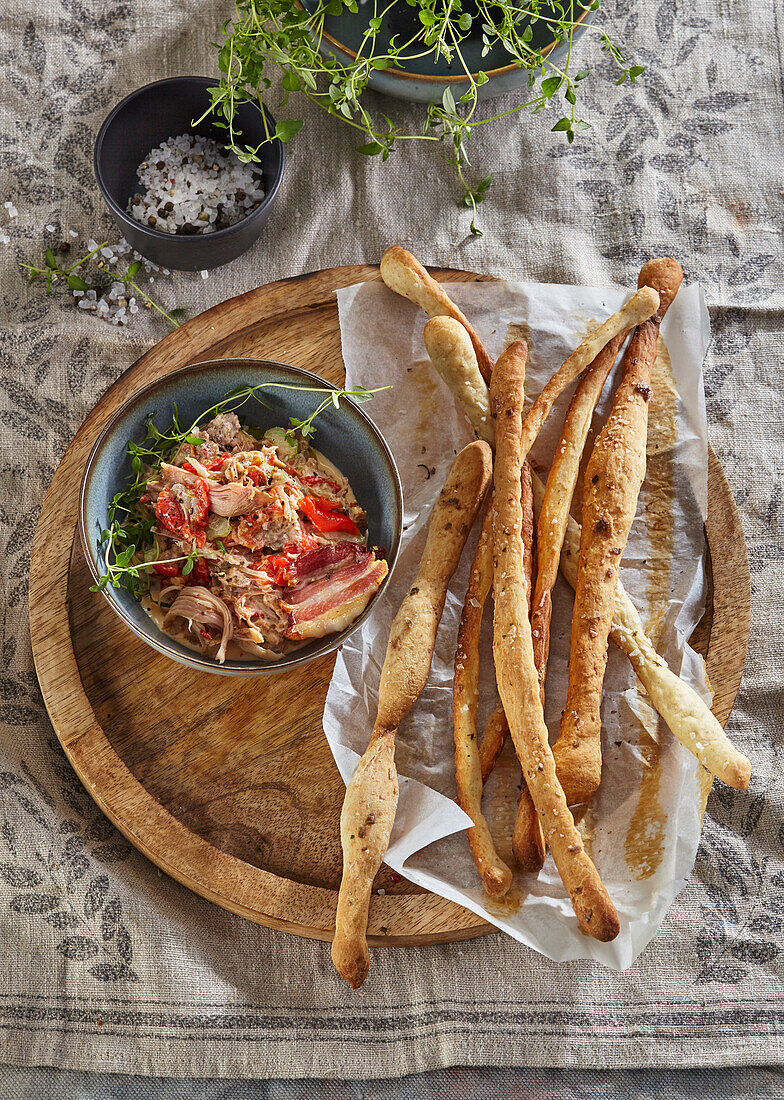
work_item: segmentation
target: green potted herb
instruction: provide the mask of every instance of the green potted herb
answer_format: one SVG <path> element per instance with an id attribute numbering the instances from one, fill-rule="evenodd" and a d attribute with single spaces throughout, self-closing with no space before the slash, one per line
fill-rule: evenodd
<path id="1" fill-rule="evenodd" d="M 476 130 L 525 110 L 539 112 L 551 106 L 561 107 L 551 129 L 564 134 L 569 142 L 589 124 L 577 115 L 578 88 L 588 72 L 574 67 L 572 45 L 582 29 L 596 34 L 618 68 L 617 83 L 636 79 L 643 69 L 627 63 L 620 49 L 592 19 L 600 0 L 386 0 L 246 0 L 237 0 L 234 19 L 224 23 L 222 41 L 217 44 L 221 81 L 212 91 L 212 108 L 228 129 L 228 142 L 242 159 L 254 159 L 259 148 L 246 145 L 235 126 L 236 110 L 245 99 L 259 100 L 277 69 L 281 72 L 285 103 L 296 92 L 358 132 L 358 152 L 386 160 L 401 143 L 417 139 L 442 145 L 447 161 L 455 167 L 463 190 L 461 199 L 472 212 L 471 231 L 478 234 L 475 206 L 485 198 L 492 176 L 475 183 L 469 179 L 468 140 Z M 406 132 L 364 94 L 370 86 L 404 97 L 427 101 L 419 130 Z M 479 111 L 480 100 L 516 88 L 519 102 L 497 113 Z M 301 129 L 304 121 L 295 118 L 278 123 L 275 136 L 287 142 Z"/>

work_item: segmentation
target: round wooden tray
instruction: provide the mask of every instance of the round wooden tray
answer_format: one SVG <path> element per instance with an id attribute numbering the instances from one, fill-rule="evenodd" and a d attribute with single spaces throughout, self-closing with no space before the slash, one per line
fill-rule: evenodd
<path id="1" fill-rule="evenodd" d="M 100 430 L 121 403 L 150 381 L 194 361 L 233 356 L 268 357 L 314 370 L 335 383 L 344 379 L 335 289 L 379 277 L 378 267 L 352 266 L 317 272 L 265 286 L 212 308 L 169 335 L 120 377 L 92 410 L 66 452 L 46 497 L 33 545 L 30 580 L 30 625 L 35 663 L 47 710 L 68 758 L 93 799 L 127 838 L 159 867 L 202 896 L 253 921 L 324 941 L 332 936 L 341 865 L 338 822 L 344 787 L 322 732 L 322 712 L 335 655 L 279 676 L 238 680 L 193 671 L 156 654 L 123 626 L 103 599 L 89 592 L 90 578 L 75 535 L 78 490 L 86 458 Z M 718 718 L 726 724 L 740 684 L 749 632 L 749 568 L 740 519 L 718 459 L 710 452 L 707 535 L 713 563 L 708 610 L 692 640 L 706 657 Z M 446 942 L 481 935 L 493 928 L 456 904 L 426 893 L 382 868 L 377 884 L 387 892 L 372 899 L 369 927 L 371 944 L 404 944 Z M 455 281 L 483 278 L 467 272 L 435 271 L 436 278 Z"/>

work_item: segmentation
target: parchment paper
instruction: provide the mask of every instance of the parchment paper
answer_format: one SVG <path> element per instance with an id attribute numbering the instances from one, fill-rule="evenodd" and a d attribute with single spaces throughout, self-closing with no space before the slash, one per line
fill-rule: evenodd
<path id="1" fill-rule="evenodd" d="M 554 960 L 595 959 L 615 969 L 626 969 L 649 942 L 692 870 L 699 841 L 705 793 L 705 773 L 648 705 L 627 658 L 611 644 L 603 707 L 603 772 L 601 788 L 578 824 L 622 920 L 617 940 L 604 945 L 581 934 L 550 855 L 538 878 L 517 874 L 508 897 L 494 902 L 485 896 L 464 832 L 469 820 L 455 802 L 451 683 L 458 622 L 476 536 L 475 529 L 449 591 L 427 687 L 398 734 L 400 802 L 386 863 L 410 880 L 477 913 L 513 937 Z M 423 345 L 424 314 L 379 283 L 358 285 L 337 292 L 347 385 L 390 386 L 365 406 L 388 440 L 400 468 L 405 501 L 403 548 L 393 579 L 373 615 L 341 649 L 327 697 L 323 727 L 344 781 L 348 781 L 368 740 L 376 710 L 377 689 L 390 623 L 414 574 L 423 547 L 430 510 L 455 454 L 473 436 L 449 391 L 430 364 Z M 664 320 L 649 411 L 648 472 L 621 570 L 622 579 L 660 653 L 709 701 L 703 662 L 685 643 L 704 610 L 704 520 L 707 498 L 707 439 L 702 364 L 709 339 L 709 319 L 700 287 L 684 286 Z M 618 308 L 629 294 L 616 289 L 509 283 L 452 284 L 448 292 L 470 318 L 495 358 L 513 337 L 530 341 L 525 396 L 528 404 L 588 330 Z M 555 591 L 545 713 L 552 741 L 557 734 L 566 690 L 572 595 L 561 577 Z M 484 805 L 501 854 L 513 868 L 510 841 L 521 775 L 508 742 L 485 791 Z M 531 455 L 535 468 L 545 477 L 573 387 L 555 406 Z M 484 619 L 478 730 L 497 701 L 490 645 L 491 600 Z M 608 411 L 616 373 L 606 385 L 593 426 L 596 431 Z"/>

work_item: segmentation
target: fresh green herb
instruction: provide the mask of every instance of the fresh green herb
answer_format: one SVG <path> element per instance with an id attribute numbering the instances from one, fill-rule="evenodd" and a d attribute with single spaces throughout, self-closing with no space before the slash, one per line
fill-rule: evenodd
<path id="1" fill-rule="evenodd" d="M 474 130 L 527 109 L 537 113 L 562 100 L 567 110 L 552 129 L 573 141 L 577 131 L 589 125 L 575 115 L 579 84 L 588 75 L 585 71 L 571 72 L 573 33 L 589 11 L 598 9 L 599 0 L 470 0 L 406 0 L 412 14 L 410 31 L 385 40 L 382 21 L 392 8 L 403 6 L 400 0 L 374 0 L 369 9 L 368 25 L 354 59 L 346 62 L 319 50 L 325 35 L 325 17 L 358 12 L 358 0 L 321 0 L 308 11 L 288 0 L 235 0 L 235 17 L 222 25 L 222 41 L 216 44 L 221 80 L 210 92 L 210 109 L 216 124 L 227 131 L 227 143 L 243 162 L 257 160 L 262 145 L 276 138 L 287 143 L 303 126 L 301 118 L 278 122 L 274 133 L 267 125 L 264 140 L 257 146 L 245 144 L 237 127 L 237 109 L 247 100 L 259 101 L 271 86 L 270 71 L 282 72 L 283 107 L 293 93 L 301 95 L 363 136 L 357 152 L 386 161 L 400 142 L 419 140 L 442 144 L 444 159 L 454 167 L 463 190 L 462 201 L 471 211 L 471 233 L 481 234 L 476 225 L 477 206 L 485 197 L 493 177 L 486 174 L 479 184 L 470 183 L 469 139 Z M 445 88 L 440 104 L 428 105 L 421 129 L 410 133 L 385 114 L 365 92 L 374 70 L 399 69 L 425 57 L 447 60 L 465 81 L 457 102 L 450 85 Z M 489 79 L 487 72 L 472 73 L 463 53 L 464 42 L 480 27 L 483 58 L 495 47 L 502 46 L 512 63 L 529 75 L 518 102 L 502 112 L 478 117 L 479 90 Z M 643 70 L 639 65 L 629 67 L 621 51 L 600 26 L 586 24 L 585 32 L 599 35 L 602 46 L 620 71 L 619 83 L 636 80 Z M 563 63 L 557 64 L 548 45 L 536 46 L 533 35 L 538 26 L 548 31 L 542 37 L 567 48 Z"/>
<path id="2" fill-rule="evenodd" d="M 89 282 L 75 272 L 108 245 L 105 240 L 68 267 L 61 267 L 52 248 L 48 247 L 45 252 L 45 267 L 39 268 L 28 262 L 20 262 L 20 267 L 27 272 L 30 283 L 45 281 L 47 295 L 51 294 L 53 285 L 58 282 L 72 291 L 86 292 L 94 288 L 98 297 L 106 294 L 113 284 L 122 284 L 130 288 L 151 308 L 162 316 L 172 330 L 179 327 L 187 311 L 180 308 L 167 311 L 159 304 L 135 281 L 142 265 L 142 260 L 133 261 L 124 272 L 111 269 L 101 260 L 96 261 L 99 272 L 93 281 Z"/>
<path id="3" fill-rule="evenodd" d="M 199 551 L 194 541 L 188 553 L 180 557 L 162 559 L 154 532 L 155 518 L 142 499 L 147 493 L 147 483 L 154 472 L 184 444 L 201 445 L 205 440 L 196 432 L 200 424 L 222 413 L 238 412 L 252 401 L 266 408 L 270 408 L 259 395 L 262 390 L 272 388 L 327 394 L 305 421 L 291 417 L 289 431 L 308 437 L 315 433 L 314 420 L 328 406 L 339 408 L 341 399 L 348 397 L 357 402 L 368 401 L 379 389 L 370 390 L 358 386 L 347 390 L 268 382 L 250 386 L 240 386 L 228 392 L 223 399 L 204 411 L 190 425 L 183 421 L 175 404 L 170 425 L 162 432 L 154 422 L 154 413 L 147 415 L 145 440 L 127 442 L 127 449 L 132 471 L 124 488 L 115 495 L 108 507 L 108 527 L 101 532 L 98 542 L 104 552 L 106 571 L 90 591 L 101 591 L 109 585 L 126 588 L 135 599 L 140 600 L 149 592 L 150 572 L 156 564 L 184 562 L 182 573 L 187 576 L 192 572 L 199 556 L 211 557 L 210 550 Z M 222 554 L 227 549 L 219 538 L 214 542 Z"/>

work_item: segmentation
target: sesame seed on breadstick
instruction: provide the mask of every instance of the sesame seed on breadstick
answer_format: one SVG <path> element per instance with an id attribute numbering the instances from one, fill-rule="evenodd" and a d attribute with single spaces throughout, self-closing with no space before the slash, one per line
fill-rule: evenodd
<path id="1" fill-rule="evenodd" d="M 366 929 L 373 880 L 387 850 L 397 807 L 398 784 L 394 758 L 396 730 L 425 687 L 430 669 L 438 625 L 444 608 L 449 582 L 459 562 L 469 532 L 486 495 L 491 480 L 492 451 L 484 441 L 474 441 L 457 454 L 432 512 L 425 547 L 416 575 L 392 624 L 380 680 L 377 716 L 368 747 L 348 785 L 340 818 L 343 871 L 336 912 L 336 926 L 331 958 L 340 974 L 356 989 L 365 981 L 369 967 Z"/>
<path id="2" fill-rule="evenodd" d="M 454 668 L 453 695 L 453 725 L 457 792 L 459 805 L 472 818 L 473 826 L 466 831 L 473 858 L 487 894 L 498 898 L 507 892 L 512 882 L 512 873 L 497 853 L 490 829 L 482 811 L 482 778 L 476 735 L 479 665 L 479 643 L 484 606 L 492 583 L 492 501 L 486 513 L 470 574 L 459 628 Z"/>
<path id="3" fill-rule="evenodd" d="M 493 647 L 498 687 L 513 739 L 548 844 L 582 930 L 604 942 L 616 937 L 620 928 L 617 913 L 576 828 L 557 777 L 544 720 L 534 660 L 524 574 L 521 529 L 520 479 L 523 391 L 527 348 L 523 342 L 515 342 L 499 357 L 491 381 L 491 405 L 496 429 L 496 457 L 494 469 L 494 630 Z"/>
<path id="4" fill-rule="evenodd" d="M 715 715 L 692 687 L 670 670 L 645 633 L 638 611 L 618 578 L 610 638 L 629 658 L 641 683 L 647 692 L 651 703 L 667 724 L 673 734 L 698 760 L 704 767 L 728 786 L 738 789 L 746 789 L 750 783 L 751 765 L 747 758 L 734 747 Z M 574 519 L 569 516 L 560 559 L 560 571 L 572 588 L 576 586 L 581 529 Z M 539 511 L 544 497 L 545 487 L 535 473 L 532 478 L 535 507 Z"/>
<path id="5" fill-rule="evenodd" d="M 596 442 L 586 468 L 583 496 L 582 530 L 572 626 L 567 697 L 559 735 L 553 749 L 560 779 L 570 806 L 586 801 L 598 788 L 601 776 L 601 698 L 607 659 L 607 643 L 612 620 L 620 562 L 624 552 L 646 470 L 646 447 L 650 383 L 660 323 L 682 280 L 682 269 L 675 259 L 651 260 L 639 273 L 640 286 L 652 283 L 660 301 L 656 314 L 635 329 L 624 359 L 623 375 L 614 395 L 610 414 Z"/>

